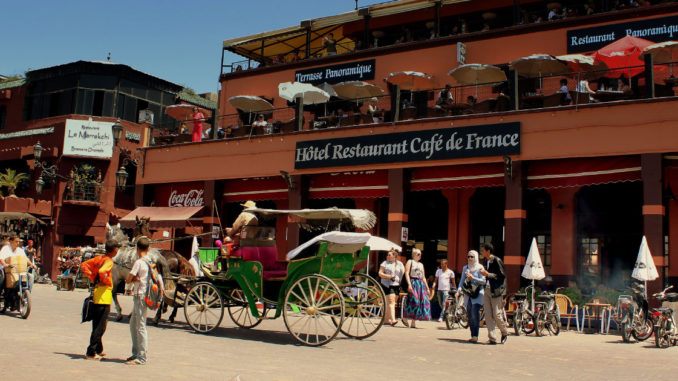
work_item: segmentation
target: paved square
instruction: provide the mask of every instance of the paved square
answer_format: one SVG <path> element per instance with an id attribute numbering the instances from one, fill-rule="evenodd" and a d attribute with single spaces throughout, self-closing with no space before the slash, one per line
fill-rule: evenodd
<path id="1" fill-rule="evenodd" d="M 447 330 L 439 322 L 420 322 L 417 329 L 398 327 L 384 327 L 372 337 L 361 341 L 346 338 L 340 335 L 324 347 L 315 348 L 298 345 L 286 330 L 282 319 L 265 321 L 251 331 L 237 328 L 229 319 L 226 313 L 220 328 L 210 335 L 194 334 L 184 322 L 183 310 L 179 311 L 177 324 L 149 327 L 149 362 L 143 366 L 126 366 L 122 361 L 131 354 L 131 342 L 128 325 L 110 320 L 103 340 L 108 359 L 100 362 L 83 360 L 91 328 L 91 323 L 80 324 L 80 309 L 86 294 L 85 290 L 57 291 L 54 286 L 36 285 L 33 292 L 33 309 L 27 321 L 10 314 L 0 315 L 2 380 L 35 380 L 180 380 L 187 379 L 231 380 L 239 376 L 241 380 L 351 380 L 374 379 L 401 380 L 494 379 L 590 380 L 671 379 L 678 373 L 678 348 L 656 349 L 652 338 L 645 343 L 623 344 L 618 335 L 580 334 L 565 331 L 556 337 L 510 336 L 506 344 L 495 346 L 465 343 L 469 336 L 468 330 Z M 131 306 L 131 296 L 119 298 L 128 314 Z M 487 343 L 487 331 L 481 328 L 481 343 Z"/>

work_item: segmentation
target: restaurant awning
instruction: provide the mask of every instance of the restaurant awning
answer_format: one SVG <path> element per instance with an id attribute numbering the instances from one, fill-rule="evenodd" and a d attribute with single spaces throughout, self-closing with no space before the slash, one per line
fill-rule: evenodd
<path id="1" fill-rule="evenodd" d="M 138 207 L 124 217 L 120 221 L 121 227 L 126 228 L 134 228 L 136 217 L 150 217 L 150 225 L 152 228 L 167 227 L 182 228 L 188 225 L 202 224 L 202 220 L 198 218 L 192 224 L 190 220 L 196 213 L 202 209 L 202 206 L 195 207 Z"/>
<path id="2" fill-rule="evenodd" d="M 39 219 L 35 216 L 29 213 L 21 212 L 0 212 L 0 222 L 4 222 L 14 220 L 25 220 L 29 222 L 39 223 L 40 224 L 45 225 L 45 222 Z"/>
<path id="3" fill-rule="evenodd" d="M 319 174 L 311 176 L 309 191 L 309 198 L 317 199 L 322 198 L 370 198 L 387 197 L 389 193 L 388 188 L 388 176 L 387 171 L 382 170 L 370 171 Z"/>
<path id="4" fill-rule="evenodd" d="M 411 175 L 411 184 L 410 189 L 413 191 L 419 191 L 473 187 L 495 187 L 504 185 L 504 171 L 502 163 L 488 163 L 483 164 L 451 166 L 414 168 Z"/>
<path id="5" fill-rule="evenodd" d="M 224 197 L 226 202 L 239 202 L 249 200 L 257 201 L 260 200 L 279 200 L 288 198 L 288 188 L 282 176 L 270 177 L 244 179 L 239 179 L 227 180 L 224 185 Z"/>
<path id="6" fill-rule="evenodd" d="M 544 188 L 553 188 L 579 186 L 641 180 L 641 166 L 639 156 L 623 156 L 621 157 L 587 158 L 544 160 L 529 163 L 528 170 L 527 187 L 531 189 Z"/>

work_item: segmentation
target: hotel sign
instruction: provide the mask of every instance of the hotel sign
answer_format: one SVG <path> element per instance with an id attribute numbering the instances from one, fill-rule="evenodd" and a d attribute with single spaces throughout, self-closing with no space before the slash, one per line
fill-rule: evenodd
<path id="1" fill-rule="evenodd" d="M 326 66 L 303 70 L 295 72 L 295 82 L 301 82 L 313 84 L 319 84 L 325 82 L 332 84 L 348 81 L 360 81 L 371 80 L 375 78 L 375 71 L 376 59 L 360 61 L 336 65 Z"/>
<path id="2" fill-rule="evenodd" d="M 598 27 L 586 28 L 567 31 L 567 53 L 570 54 L 597 50 L 617 40 L 629 35 L 649 40 L 655 42 L 660 42 L 678 39 L 678 16 L 669 16 L 660 18 L 606 25 Z"/>
<path id="3" fill-rule="evenodd" d="M 387 163 L 425 161 L 488 156 L 498 156 L 520 154 L 520 122 L 494 124 L 386 134 L 371 135 L 356 137 L 297 142 L 295 153 L 295 169 L 364 165 Z"/>
<path id="4" fill-rule="evenodd" d="M 112 122 L 97 122 L 90 120 L 77 120 L 67 119 L 65 125 L 63 148 L 63 155 L 68 156 L 89 157 L 93 158 L 110 159 L 113 155 L 113 149 Z"/>

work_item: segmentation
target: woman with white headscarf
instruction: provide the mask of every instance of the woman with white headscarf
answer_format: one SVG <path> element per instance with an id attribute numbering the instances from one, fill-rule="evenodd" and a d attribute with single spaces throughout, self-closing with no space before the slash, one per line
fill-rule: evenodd
<path id="1" fill-rule="evenodd" d="M 479 327 L 479 311 L 483 306 L 485 277 L 480 272 L 485 268 L 479 263 L 477 250 L 470 250 L 467 256 L 468 264 L 463 267 L 456 296 L 459 297 L 460 293 L 464 294 L 465 303 L 465 307 L 467 311 L 469 324 L 471 332 L 471 338 L 468 342 L 478 343 Z"/>

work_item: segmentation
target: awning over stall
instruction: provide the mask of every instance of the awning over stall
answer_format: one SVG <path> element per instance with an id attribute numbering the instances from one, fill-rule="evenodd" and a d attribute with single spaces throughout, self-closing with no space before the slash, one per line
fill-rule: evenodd
<path id="1" fill-rule="evenodd" d="M 279 200 L 288 198 L 288 187 L 281 175 L 274 177 L 269 177 L 245 179 L 235 179 L 225 181 L 224 188 L 224 197 L 226 202 L 239 202 L 249 200 L 257 201 L 262 200 Z"/>
<path id="2" fill-rule="evenodd" d="M 388 197 L 388 175 L 386 170 L 376 170 L 374 171 L 363 171 L 321 174 L 311 176 L 309 191 L 309 197 L 314 199 L 323 198 L 369 198 Z"/>
<path id="3" fill-rule="evenodd" d="M 639 156 L 623 156 L 619 157 L 587 158 L 545 160 L 530 162 L 528 168 L 527 187 L 531 189 L 544 188 L 553 188 L 579 186 L 641 180 L 641 165 Z"/>
<path id="4" fill-rule="evenodd" d="M 413 191 L 419 191 L 473 187 L 496 187 L 504 185 L 504 169 L 502 163 L 490 163 L 486 164 L 465 165 L 453 166 L 413 168 L 411 176 L 411 184 L 410 189 Z"/>
<path id="5" fill-rule="evenodd" d="M 196 213 L 202 209 L 202 205 L 197 207 L 138 207 L 121 219 L 120 223 L 123 228 L 134 228 L 136 217 L 150 217 L 150 226 L 154 228 L 163 227 L 168 227 L 181 228 L 202 223 L 202 219 L 198 218 L 192 223 L 190 220 Z"/>

